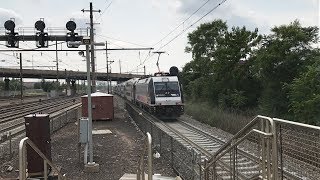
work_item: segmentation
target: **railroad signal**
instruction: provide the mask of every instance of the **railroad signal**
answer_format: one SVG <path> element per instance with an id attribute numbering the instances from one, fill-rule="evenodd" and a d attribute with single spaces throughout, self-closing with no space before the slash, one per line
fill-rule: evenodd
<path id="1" fill-rule="evenodd" d="M 44 47 L 48 47 L 48 42 L 49 38 L 48 33 L 44 32 L 45 26 L 45 24 L 42 18 L 41 20 L 39 20 L 35 23 L 35 27 L 38 32 L 36 32 L 36 39 L 35 37 L 36 42 L 36 46 L 39 48 Z"/>
<path id="2" fill-rule="evenodd" d="M 67 30 L 71 31 L 67 33 L 66 38 L 67 43 L 67 47 L 72 48 L 78 48 L 79 46 L 79 45 L 72 43 L 68 43 L 71 42 L 75 42 L 80 40 L 78 35 L 79 34 L 74 32 L 76 28 L 77 27 L 75 22 L 71 20 L 67 22 L 66 25 Z"/>
<path id="3" fill-rule="evenodd" d="M 15 24 L 13 20 L 7 20 L 4 24 L 4 26 L 6 30 L 7 41 L 6 42 L 6 46 L 10 48 L 18 48 L 19 46 L 19 34 L 15 32 L 14 33 L 15 25 Z"/>

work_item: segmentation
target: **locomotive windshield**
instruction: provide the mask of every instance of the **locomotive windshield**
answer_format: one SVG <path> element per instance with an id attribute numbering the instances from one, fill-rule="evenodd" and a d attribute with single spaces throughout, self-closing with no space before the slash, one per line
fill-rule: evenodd
<path id="1" fill-rule="evenodd" d="M 155 93 L 156 97 L 179 97 L 180 95 L 179 85 L 178 82 L 155 82 L 154 85 L 155 89 Z"/>

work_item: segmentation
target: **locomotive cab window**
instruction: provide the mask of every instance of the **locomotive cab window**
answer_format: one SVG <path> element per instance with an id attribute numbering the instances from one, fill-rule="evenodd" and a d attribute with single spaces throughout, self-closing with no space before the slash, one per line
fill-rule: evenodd
<path id="1" fill-rule="evenodd" d="M 180 91 L 178 82 L 155 82 L 154 85 L 155 89 L 155 93 L 156 97 L 179 97 L 180 95 Z"/>

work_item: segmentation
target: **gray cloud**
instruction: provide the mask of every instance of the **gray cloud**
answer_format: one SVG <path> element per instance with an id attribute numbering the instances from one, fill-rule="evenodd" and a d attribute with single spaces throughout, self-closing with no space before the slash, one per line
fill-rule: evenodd
<path id="1" fill-rule="evenodd" d="M 19 14 L 12 10 L 8 9 L 0 8 L 0 26 L 3 27 L 4 23 L 11 18 L 14 18 L 15 20 L 15 24 L 18 25 L 22 24 L 22 18 Z"/>
<path id="2" fill-rule="evenodd" d="M 90 26 L 89 25 L 88 23 L 90 22 L 89 15 L 89 13 L 82 14 L 84 13 L 81 12 L 75 12 L 71 13 L 71 14 L 67 20 L 66 18 L 66 22 L 71 19 L 74 20 L 74 21 L 77 25 L 77 29 L 85 29 Z M 98 24 L 97 23 L 94 27 L 96 33 L 100 33 L 102 30 L 101 31 L 101 26 Z M 85 33 L 83 30 L 82 33 Z M 81 35 L 86 35 L 84 34 L 83 34 Z"/>
<path id="3" fill-rule="evenodd" d="M 215 19 L 222 19 L 226 21 L 229 27 L 236 26 L 243 27 L 241 26 L 246 26 L 246 28 L 250 30 L 254 30 L 255 28 L 259 28 L 260 33 L 265 33 L 269 31 L 269 27 L 268 23 L 264 21 L 263 17 L 257 17 L 256 13 L 247 9 L 239 10 L 236 3 L 228 3 L 228 1 L 220 6 L 206 17 L 204 21 L 211 21 Z M 200 1 L 198 0 L 183 0 L 180 7 L 178 8 L 178 12 L 183 14 L 190 15 L 207 0 Z M 214 7 L 222 1 L 220 0 L 212 0 L 198 11 L 194 19 L 200 18 L 203 15 L 208 12 Z"/>

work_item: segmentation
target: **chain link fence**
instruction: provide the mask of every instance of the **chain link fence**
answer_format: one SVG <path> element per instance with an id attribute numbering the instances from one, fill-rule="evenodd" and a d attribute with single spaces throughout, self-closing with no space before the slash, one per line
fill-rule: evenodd
<path id="1" fill-rule="evenodd" d="M 143 133 L 149 132 L 152 135 L 154 154 L 156 151 L 170 163 L 172 168 L 177 172 L 177 174 L 185 180 L 193 180 L 200 179 L 200 167 L 199 165 L 201 161 L 201 157 L 199 153 L 195 150 L 193 148 L 189 148 L 180 141 L 174 138 L 168 134 L 165 130 L 161 129 L 153 123 L 149 121 L 131 106 L 130 104 L 126 103 L 126 108 L 130 115 L 134 120 L 137 125 Z"/>

